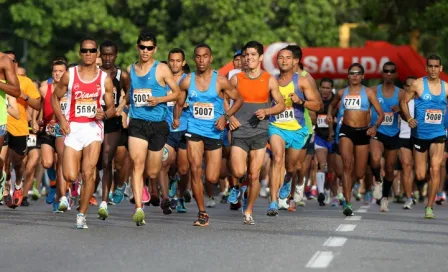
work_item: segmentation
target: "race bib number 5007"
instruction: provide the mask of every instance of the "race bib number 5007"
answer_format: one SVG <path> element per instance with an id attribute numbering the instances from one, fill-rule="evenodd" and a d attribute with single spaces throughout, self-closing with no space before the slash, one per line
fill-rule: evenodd
<path id="1" fill-rule="evenodd" d="M 194 118 L 198 119 L 207 120 L 213 120 L 214 118 L 214 105 L 211 103 L 200 103 L 196 102 L 193 106 L 193 114 Z"/>

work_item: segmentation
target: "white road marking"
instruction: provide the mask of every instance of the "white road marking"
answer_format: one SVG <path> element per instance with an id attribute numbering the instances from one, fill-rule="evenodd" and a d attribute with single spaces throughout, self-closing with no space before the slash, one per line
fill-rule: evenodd
<path id="1" fill-rule="evenodd" d="M 317 251 L 306 265 L 306 268 L 324 268 L 328 267 L 328 266 L 334 257 L 333 253 L 330 251 Z"/>
<path id="2" fill-rule="evenodd" d="M 357 225 L 349 224 L 341 224 L 336 230 L 336 231 L 345 232 L 354 231 L 354 230 L 356 226 Z"/>
<path id="3" fill-rule="evenodd" d="M 324 242 L 323 246 L 330 247 L 340 247 L 344 245 L 346 243 L 347 239 L 348 238 L 342 237 L 329 237 L 325 243 Z"/>
<path id="4" fill-rule="evenodd" d="M 349 216 L 344 220 L 353 221 L 357 221 L 361 220 L 362 217 L 360 216 Z"/>
<path id="5" fill-rule="evenodd" d="M 354 212 L 359 213 L 366 213 L 367 211 L 367 209 L 359 208 L 361 209 L 359 209 Z"/>
<path id="6" fill-rule="evenodd" d="M 365 205 L 367 206 L 362 206 L 359 208 L 363 209 L 367 209 L 370 208 L 370 205 Z"/>

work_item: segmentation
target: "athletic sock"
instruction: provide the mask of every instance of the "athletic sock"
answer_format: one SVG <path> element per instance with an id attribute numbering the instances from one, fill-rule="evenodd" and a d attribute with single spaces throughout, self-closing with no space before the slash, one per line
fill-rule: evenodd
<path id="1" fill-rule="evenodd" d="M 325 178 L 325 173 L 323 172 L 317 172 L 316 175 L 316 181 L 317 185 L 318 193 L 322 193 L 324 192 Z"/>
<path id="2" fill-rule="evenodd" d="M 391 188 L 393 184 L 393 182 L 385 179 L 383 179 L 382 196 L 383 197 L 384 197 L 388 198 L 390 194 Z"/>
<path id="3" fill-rule="evenodd" d="M 372 168 L 372 172 L 375 178 L 376 182 L 381 182 L 381 178 L 380 171 L 381 173 L 381 168 Z"/>

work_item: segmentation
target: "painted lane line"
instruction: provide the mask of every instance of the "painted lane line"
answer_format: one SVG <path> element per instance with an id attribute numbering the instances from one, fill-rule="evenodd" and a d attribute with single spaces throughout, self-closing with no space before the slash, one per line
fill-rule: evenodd
<path id="1" fill-rule="evenodd" d="M 361 208 L 355 211 L 357 213 L 366 213 L 367 211 L 367 209 L 363 209 Z"/>
<path id="2" fill-rule="evenodd" d="M 364 209 L 369 209 L 370 207 L 370 205 L 365 205 L 367 206 L 362 206 L 359 208 Z"/>
<path id="3" fill-rule="evenodd" d="M 353 221 L 357 221 L 361 220 L 362 217 L 360 216 L 349 216 L 344 220 Z"/>
<path id="4" fill-rule="evenodd" d="M 338 231 L 343 232 L 347 232 L 354 231 L 354 230 L 356 227 L 356 225 L 350 224 L 342 224 L 335 230 Z"/>
<path id="5" fill-rule="evenodd" d="M 348 238 L 342 237 L 329 237 L 325 243 L 324 242 L 323 246 L 330 247 L 340 247 L 344 245 L 346 243 L 347 239 Z"/>
<path id="6" fill-rule="evenodd" d="M 334 257 L 333 253 L 330 251 L 317 251 L 306 265 L 306 268 L 324 268 L 328 267 L 328 266 Z"/>

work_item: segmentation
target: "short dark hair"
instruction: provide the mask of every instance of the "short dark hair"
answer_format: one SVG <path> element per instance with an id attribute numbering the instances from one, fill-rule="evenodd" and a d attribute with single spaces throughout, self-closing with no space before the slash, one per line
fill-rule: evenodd
<path id="1" fill-rule="evenodd" d="M 11 50 L 6 50 L 8 51 L 4 51 L 3 53 L 8 55 L 12 55 L 16 56 L 16 53 L 15 52 Z"/>
<path id="2" fill-rule="evenodd" d="M 260 42 L 256 41 L 250 41 L 244 45 L 243 50 L 247 52 L 248 47 L 249 48 L 253 48 L 257 50 L 257 52 L 260 56 L 263 55 L 264 51 L 264 47 L 263 46 Z"/>
<path id="3" fill-rule="evenodd" d="M 58 56 L 54 58 L 52 62 L 54 63 L 54 62 L 58 61 L 62 61 L 66 63 L 67 63 L 67 59 L 63 56 Z"/>
<path id="4" fill-rule="evenodd" d="M 438 60 L 440 65 L 442 65 L 442 61 L 440 57 L 438 55 L 432 54 L 434 55 L 429 55 L 431 56 L 427 57 L 426 61 L 426 65 L 430 64 L 429 63 L 429 60 Z"/>
<path id="5" fill-rule="evenodd" d="M 324 78 L 322 78 L 320 82 L 320 87 L 322 84 L 322 83 L 326 82 L 330 83 L 332 88 L 333 88 L 334 84 L 334 83 L 333 79 L 326 77 Z"/>
<path id="6" fill-rule="evenodd" d="M 170 50 L 168 56 L 168 60 L 171 54 L 180 53 L 182 56 L 183 60 L 185 60 L 185 55 L 184 51 L 180 48 L 174 48 Z"/>
<path id="7" fill-rule="evenodd" d="M 406 79 L 404 81 L 404 85 L 406 85 L 406 82 L 410 79 L 416 80 L 418 78 L 414 76 L 410 76 L 406 77 Z"/>
<path id="8" fill-rule="evenodd" d="M 137 40 L 137 44 L 140 44 L 141 41 L 145 42 L 150 41 L 152 41 L 154 46 L 157 46 L 157 41 L 156 36 L 151 32 L 146 30 L 141 32 L 140 33 Z"/>
<path id="9" fill-rule="evenodd" d="M 394 66 L 396 70 L 397 66 L 394 62 L 390 61 L 386 61 L 388 62 L 384 63 L 383 68 L 386 66 Z"/>
<path id="10" fill-rule="evenodd" d="M 302 58 L 303 54 L 301 49 L 300 46 L 296 45 L 289 45 L 284 49 L 290 50 L 293 54 L 294 58 L 299 60 L 299 66 L 303 71 L 303 67 Z"/>
<path id="11" fill-rule="evenodd" d="M 361 71 L 361 72 L 364 76 L 365 69 L 364 71 L 364 67 L 359 63 L 353 63 L 353 65 L 352 63 L 348 69 L 348 72 L 350 72 L 350 70 L 354 67 L 359 67 Z"/>
<path id="12" fill-rule="evenodd" d="M 159 62 L 162 63 L 167 64 L 167 61 L 163 60 Z"/>
<path id="13" fill-rule="evenodd" d="M 112 47 L 114 48 L 116 53 L 118 53 L 118 48 L 116 43 L 110 40 L 106 40 L 102 42 L 100 46 L 100 53 L 104 47 Z"/>
<path id="14" fill-rule="evenodd" d="M 82 39 L 80 43 L 80 49 L 81 49 L 84 42 L 87 41 L 92 41 L 94 42 L 96 47 L 97 47 L 97 43 L 96 40 L 90 37 L 86 37 Z"/>
<path id="15" fill-rule="evenodd" d="M 210 54 L 212 54 L 212 50 L 210 46 L 209 45 L 204 43 L 199 43 L 201 44 L 196 45 L 194 49 L 194 54 L 195 54 L 197 49 L 202 48 L 208 48 L 210 52 Z"/>
<path id="16" fill-rule="evenodd" d="M 53 61 L 52 66 L 59 65 L 64 65 L 66 70 L 68 69 L 68 67 L 67 62 L 60 60 L 55 60 L 57 61 Z"/>

